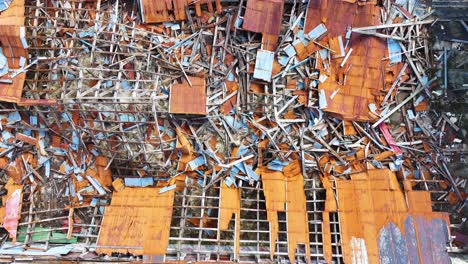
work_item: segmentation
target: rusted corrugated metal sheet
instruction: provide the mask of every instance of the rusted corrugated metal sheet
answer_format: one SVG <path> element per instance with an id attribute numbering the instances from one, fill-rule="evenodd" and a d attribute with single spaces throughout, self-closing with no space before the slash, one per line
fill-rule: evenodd
<path id="1" fill-rule="evenodd" d="M 340 214 L 340 218 L 344 261 L 351 263 L 397 263 L 391 260 L 403 261 L 400 263 L 445 263 L 449 261 L 447 252 L 443 250 L 448 239 L 448 217 L 446 213 L 432 212 L 429 192 L 406 190 L 406 199 L 404 193 L 401 189 L 394 173 L 387 169 L 380 170 L 370 170 L 366 173 L 360 173 L 352 175 L 350 180 L 336 180 L 336 191 L 338 199 L 338 210 Z"/>
<path id="2" fill-rule="evenodd" d="M 277 41 L 281 28 L 281 21 L 283 13 L 284 4 L 284 0 L 248 0 L 242 28 L 246 30 L 259 33 L 263 33 L 262 42 L 264 50 L 274 51 L 277 46 Z"/>
<path id="3" fill-rule="evenodd" d="M 310 256 L 309 231 L 306 198 L 304 190 L 304 178 L 301 172 L 300 162 L 296 160 L 284 167 L 283 172 L 285 176 L 286 184 L 287 233 L 288 235 L 288 256 L 291 263 L 295 262 L 295 255 L 298 244 L 300 243 L 305 245 L 305 252 L 306 256 Z M 306 262 L 310 263 L 310 259 L 308 257 Z"/>
<path id="4" fill-rule="evenodd" d="M 276 35 L 280 34 L 281 25 L 281 21 L 283 12 L 284 0 L 248 0 L 242 28 L 253 32 L 271 34 Z"/>
<path id="5" fill-rule="evenodd" d="M 187 15 L 185 9 L 190 5 L 194 4 L 197 16 L 201 16 L 202 13 L 201 8 L 201 4 L 207 4 L 209 13 L 215 12 L 214 11 L 212 4 L 215 0 L 139 0 L 140 9 L 142 14 L 144 24 L 145 23 L 156 23 L 181 20 L 187 20 Z M 222 8 L 220 0 L 216 0 L 216 11 L 221 13 Z"/>
<path id="6" fill-rule="evenodd" d="M 132 188 L 128 187 L 118 192 L 114 192 L 110 206 L 106 207 L 99 237 L 97 244 L 98 245 L 97 252 L 111 255 L 114 251 L 122 254 L 131 253 L 137 255 L 164 255 L 168 244 L 170 227 L 172 216 L 174 196 L 174 189 L 163 193 L 159 193 L 160 188 L 153 188 L 149 187 L 141 188 Z"/>
<path id="7" fill-rule="evenodd" d="M 13 0 L 6 11 L 1 12 L 0 17 L 0 25 L 24 25 L 25 23 L 25 19 L 24 15 L 25 11 L 24 6 L 24 0 Z"/>
<path id="8" fill-rule="evenodd" d="M 170 96 L 170 105 L 169 112 L 175 114 L 195 114 L 206 115 L 206 84 L 204 78 L 194 77 L 188 77 L 190 81 L 191 87 L 186 80 L 181 84 L 174 84 L 171 89 Z"/>
<path id="9" fill-rule="evenodd" d="M 25 61 L 28 57 L 28 52 L 23 45 L 22 38 L 25 34 L 24 23 L 24 0 L 16 0 L 10 5 L 8 9 L 0 14 L 0 41 L 2 50 L 4 55 L 7 59 L 8 67 L 11 70 L 15 70 L 20 68 L 20 58 L 23 57 Z M 6 75 L 0 78 L 13 81 L 10 83 L 0 83 L 0 101 L 12 102 L 16 103 L 20 101 L 23 89 L 25 78 L 25 73 L 22 73 L 11 79 Z"/>
<path id="10" fill-rule="evenodd" d="M 235 222 L 234 232 L 235 234 L 235 250 L 234 248 L 235 255 L 236 260 L 239 256 L 240 244 L 240 202 L 241 198 L 240 193 L 240 189 L 233 187 L 235 186 L 228 187 L 223 180 L 221 186 L 219 213 L 219 230 L 227 230 L 232 217 L 234 214 Z"/>
<path id="11" fill-rule="evenodd" d="M 266 202 L 267 217 L 270 224 L 270 254 L 272 257 L 275 250 L 275 245 L 279 228 L 278 223 L 278 212 L 286 212 L 287 216 L 288 251 L 288 255 L 291 262 L 294 262 L 298 242 L 299 243 L 305 244 L 306 255 L 310 255 L 308 219 L 306 205 L 306 199 L 304 191 L 303 177 L 301 170 L 300 162 L 297 160 L 291 162 L 280 171 L 275 171 L 264 168 L 261 171 L 261 176 Z"/>
<path id="12" fill-rule="evenodd" d="M 334 56 L 320 57 L 322 61 L 330 66 L 326 74 L 328 78 L 319 86 L 319 91 L 325 91 L 323 95 L 327 106 L 322 109 L 346 120 L 365 121 L 371 121 L 378 118 L 369 111 L 369 104 L 379 105 L 382 98 L 379 93 L 382 88 L 386 62 L 381 60 L 387 56 L 386 41 L 376 37 L 353 34 L 350 40 L 351 44 L 346 52 L 351 54 L 344 64 L 345 56 Z M 374 25 L 380 23 L 380 12 L 378 7 L 368 4 L 360 5 L 339 0 L 332 0 L 328 1 L 314 1 L 309 4 L 305 28 L 305 33 L 308 33 L 323 22 L 328 30 L 328 37 L 332 39 L 341 36 L 344 43 L 348 25 L 355 27 Z M 312 47 L 320 48 L 312 43 L 305 48 L 315 51 Z M 333 55 L 341 54 L 341 50 L 336 50 Z M 301 52 L 307 55 L 311 52 Z"/>
<path id="13" fill-rule="evenodd" d="M 18 70 L 26 66 L 28 62 L 29 56 L 26 39 L 26 29 L 24 26 L 25 17 L 24 16 L 25 9 L 24 0 L 14 0 L 8 8 L 8 9 L 0 13 L 0 42 L 3 55 L 7 58 L 7 66 L 10 71 Z M 18 74 L 11 73 L 1 76 L 0 79 L 11 82 L 0 83 L 0 101 L 16 103 L 21 106 L 38 105 L 52 105 L 56 103 L 56 100 L 38 99 L 30 99 L 22 98 L 23 89 L 26 77 L 26 72 L 22 72 Z"/>
<path id="14" fill-rule="evenodd" d="M 140 0 L 140 6 L 143 16 L 145 23 L 155 23 L 171 21 L 178 20 L 186 20 L 185 8 L 190 0 Z"/>

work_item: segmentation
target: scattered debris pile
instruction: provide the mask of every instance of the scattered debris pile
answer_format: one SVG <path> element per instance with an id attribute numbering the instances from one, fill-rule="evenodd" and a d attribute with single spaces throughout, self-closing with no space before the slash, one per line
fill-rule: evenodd
<path id="1" fill-rule="evenodd" d="M 454 137 L 463 131 L 461 117 L 433 106 L 433 102 L 441 96 L 441 78 L 431 71 L 438 62 L 430 41 L 430 27 L 435 21 L 424 2 L 402 1 L 311 1 L 259 0 L 235 1 L 148 0 L 144 1 L 48 1 L 15 0 L 0 2 L 0 104 L 0 179 L 2 199 L 0 221 L 4 229 L 0 254 L 11 259 L 23 255 L 46 260 L 58 255 L 63 259 L 143 260 L 148 262 L 181 261 L 274 261 L 345 263 L 357 262 L 374 263 L 403 259 L 411 262 L 449 263 L 448 250 L 456 251 L 450 231 L 450 220 L 459 221 L 466 210 L 465 179 L 451 169 L 450 163 L 464 158 L 456 154 L 464 139 Z"/>

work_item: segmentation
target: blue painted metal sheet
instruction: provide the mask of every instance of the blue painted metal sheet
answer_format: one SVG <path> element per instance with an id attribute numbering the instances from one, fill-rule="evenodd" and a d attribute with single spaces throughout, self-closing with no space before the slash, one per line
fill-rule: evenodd
<path id="1" fill-rule="evenodd" d="M 325 34 L 327 31 L 327 30 L 324 24 L 320 24 L 313 29 L 307 34 L 309 39 L 314 40 Z"/>
<path id="2" fill-rule="evenodd" d="M 0 0 L 0 12 L 4 11 L 4 10 L 8 9 L 12 1 L 13 0 Z"/>
<path id="3" fill-rule="evenodd" d="M 151 177 L 144 177 L 142 178 L 125 178 L 124 181 L 125 182 L 125 186 L 132 187 L 142 187 L 153 186 L 154 184 L 154 179 Z"/>
<path id="4" fill-rule="evenodd" d="M 416 231 L 414 225 L 414 220 L 412 216 L 408 216 L 404 224 L 406 236 L 406 244 L 408 249 L 408 253 L 409 263 L 412 264 L 417 264 L 419 263 L 419 259 L 418 244 L 416 236 Z"/>
<path id="5" fill-rule="evenodd" d="M 392 39 L 388 39 L 387 42 L 388 51 L 389 55 L 390 62 L 393 64 L 393 63 L 397 63 L 402 61 L 402 52 L 401 48 L 396 40 Z"/>
<path id="6" fill-rule="evenodd" d="M 269 51 L 265 50 L 258 50 L 256 58 L 256 61 L 254 73 L 254 78 L 262 80 L 269 82 L 271 80 L 272 74 L 274 56 L 274 52 Z"/>
<path id="7" fill-rule="evenodd" d="M 380 230 L 379 241 L 379 251 L 381 264 L 404 264 L 408 263 L 408 249 L 406 246 L 406 240 L 402 233 L 396 225 L 390 222 L 389 224 L 385 226 Z"/>
<path id="8" fill-rule="evenodd" d="M 424 216 L 415 216 L 416 220 L 417 228 L 418 238 L 420 245 L 420 251 L 422 255 L 421 263 L 434 264 L 447 264 L 451 263 L 446 249 L 447 237 L 447 231 L 443 231 L 447 229 L 445 222 L 441 219 L 431 219 L 429 222 Z"/>
<path id="9" fill-rule="evenodd" d="M 404 235 L 401 231 L 395 224 L 390 222 L 389 224 L 381 228 L 378 241 L 380 260 L 381 264 L 392 264 L 409 263 L 414 264 L 418 263 L 431 264 L 450 264 L 450 259 L 446 247 L 448 240 L 448 230 L 446 222 L 442 219 L 438 218 L 428 219 L 424 216 L 409 216 L 405 219 L 404 226 L 405 230 Z"/>

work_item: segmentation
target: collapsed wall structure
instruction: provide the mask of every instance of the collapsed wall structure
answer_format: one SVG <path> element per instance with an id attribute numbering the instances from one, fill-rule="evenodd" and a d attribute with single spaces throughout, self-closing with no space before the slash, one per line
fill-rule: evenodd
<path id="1" fill-rule="evenodd" d="M 427 263 L 449 263 L 447 246 L 451 246 L 449 214 L 434 211 L 462 210 L 467 197 L 463 190 L 465 180 L 451 173 L 447 165 L 453 158 L 444 152 L 458 130 L 452 115 L 430 108 L 430 100 L 438 94 L 438 86 L 429 69 L 433 61 L 428 44 L 428 28 L 434 21 L 424 3 L 407 1 L 391 2 L 330 0 L 309 2 L 276 0 L 218 1 L 165 0 L 143 1 L 48 1 L 12 0 L 0 14 L 1 52 L 8 62 L 0 65 L 1 132 L 0 159 L 2 194 L 0 221 L 5 230 L 0 253 L 13 258 L 24 255 L 44 260 L 59 255 L 61 259 L 100 259 L 131 260 L 137 258 L 154 263 L 169 261 L 269 261 L 348 263 L 394 263 L 397 259 Z"/>

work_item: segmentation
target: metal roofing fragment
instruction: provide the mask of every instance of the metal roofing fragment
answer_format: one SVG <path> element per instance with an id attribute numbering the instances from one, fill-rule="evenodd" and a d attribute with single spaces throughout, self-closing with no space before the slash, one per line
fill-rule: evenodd
<path id="1" fill-rule="evenodd" d="M 151 255 L 164 255 L 166 251 L 169 239 L 169 232 L 173 208 L 174 190 L 162 193 L 159 192 L 160 188 L 153 188 L 149 187 L 141 188 L 134 188 L 126 187 L 126 188 L 114 194 L 110 205 L 106 207 L 97 244 L 97 252 L 102 253 L 111 254 L 112 252 L 129 253 L 140 255 L 144 254 Z"/>
<path id="2" fill-rule="evenodd" d="M 239 189 L 231 186 L 231 187 L 227 186 L 224 182 L 221 182 L 220 200 L 219 211 L 219 230 L 227 230 L 232 217 L 234 216 L 234 258 L 237 259 L 239 255 L 240 247 L 240 202 L 241 198 Z"/>
<path id="3" fill-rule="evenodd" d="M 7 9 L 8 9 L 9 5 L 11 4 L 12 0 L 0 0 L 0 12 L 2 12 Z"/>
<path id="4" fill-rule="evenodd" d="M 309 238 L 308 234 L 309 230 L 307 224 L 308 220 L 306 208 L 306 200 L 304 191 L 303 178 L 300 167 L 300 162 L 296 160 L 290 162 L 280 171 L 271 171 L 265 168 L 260 172 L 264 190 L 266 202 L 267 218 L 270 223 L 270 257 L 273 257 L 277 235 L 279 230 L 278 221 L 278 212 L 286 212 L 288 241 L 288 253 L 289 259 L 292 263 L 295 258 L 295 254 L 298 242 L 305 244 L 306 255 L 310 255 Z"/>
<path id="5" fill-rule="evenodd" d="M 175 114 L 193 114 L 206 115 L 206 83 L 204 78 L 194 77 L 188 77 L 189 82 L 184 80 L 181 84 L 173 84 L 170 91 L 170 101 L 169 112 Z"/>
<path id="6" fill-rule="evenodd" d="M 3 48 L 10 72 L 0 77 L 2 85 L 10 85 L 24 77 L 20 98 L 0 105 L 0 178 L 16 185 L 24 196 L 16 218 L 5 219 L 6 207 L 0 207 L 0 219 L 12 224 L 8 231 L 17 232 L 17 243 L 13 245 L 5 236 L 1 252 L 41 255 L 62 252 L 69 257 L 83 249 L 82 257 L 110 261 L 129 261 L 141 254 L 144 262 L 181 261 L 284 261 L 286 255 L 291 262 L 343 262 L 351 259 L 378 263 L 380 259 L 406 259 L 416 262 L 446 262 L 447 219 L 433 214 L 430 209 L 449 210 L 457 216 L 466 203 L 465 182 L 447 163 L 464 157 L 457 153 L 463 140 L 463 117 L 431 107 L 429 101 L 444 93 L 428 68 L 438 62 L 448 75 L 452 64 L 463 66 L 463 62 L 446 63 L 454 57 L 448 47 L 433 54 L 427 33 L 432 19 L 424 6 L 405 1 L 392 2 L 332 0 L 297 3 L 275 0 L 220 1 L 197 1 L 172 0 L 156 1 L 54 1 L 46 3 L 16 0 L 0 16 L 0 35 L 23 50 L 25 41 L 29 46 L 26 55 Z M 6 181 L 0 181 L 3 206 L 12 192 L 2 189 Z M 447 93 L 453 80 L 446 76 L 443 87 Z M 73 252 L 61 247 L 56 243 L 72 243 Z M 39 254 L 30 248 L 42 248 L 45 253 Z M 23 107 L 40 103 L 41 107 Z"/>
<path id="7" fill-rule="evenodd" d="M 255 64 L 255 68 L 253 77 L 264 81 L 270 82 L 272 74 L 273 65 L 274 57 L 274 53 L 270 51 L 264 50 L 258 50 Z"/>
<path id="8" fill-rule="evenodd" d="M 352 180 L 335 180 L 336 192 L 338 199 L 338 209 L 342 226 L 342 238 L 344 261 L 348 262 L 360 258 L 367 259 L 369 263 L 378 263 L 388 258 L 392 259 L 417 260 L 417 262 L 432 263 L 434 259 L 439 260 L 433 263 L 448 263 L 449 259 L 446 250 L 441 250 L 417 249 L 417 247 L 425 247 L 430 245 L 425 244 L 427 240 L 437 241 L 437 245 L 443 247 L 448 239 L 448 217 L 447 213 L 432 212 L 430 197 L 430 193 L 422 191 L 414 191 L 406 189 L 404 193 L 400 188 L 394 173 L 385 170 L 374 170 L 352 175 Z M 401 249 L 390 253 L 387 248 L 401 247 Z M 433 230 L 430 234 L 426 233 L 426 228 Z M 418 246 L 414 249 L 416 243 L 410 241 L 420 241 Z M 409 182 L 404 186 L 412 186 Z M 361 223 L 367 223 L 364 227 Z M 414 218 L 419 220 L 414 222 Z M 402 235 L 406 233 L 406 238 Z"/>

